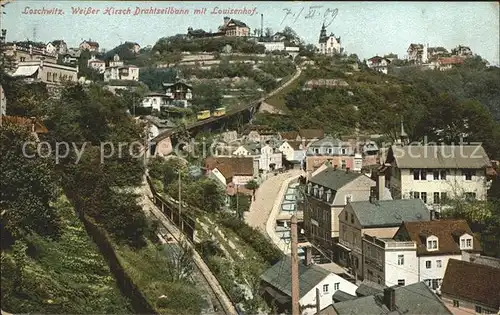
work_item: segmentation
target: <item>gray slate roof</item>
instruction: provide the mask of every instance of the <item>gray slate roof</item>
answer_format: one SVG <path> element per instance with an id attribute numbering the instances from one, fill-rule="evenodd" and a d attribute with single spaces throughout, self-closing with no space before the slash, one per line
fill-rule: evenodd
<path id="1" fill-rule="evenodd" d="M 345 301 L 352 300 L 356 299 L 358 297 L 349 294 L 340 290 L 337 290 L 333 295 L 333 297 L 332 297 L 335 302 L 341 302 Z"/>
<path id="2" fill-rule="evenodd" d="M 398 168 L 421 168 L 425 169 L 434 168 L 450 169 L 463 168 L 479 169 L 491 166 L 491 162 L 482 146 L 476 145 L 456 145 L 452 146 L 448 145 L 429 145 L 423 146 L 411 145 L 402 147 L 396 146 L 391 147 Z"/>
<path id="3" fill-rule="evenodd" d="M 386 286 L 368 280 L 364 280 L 358 287 L 355 293 L 359 296 L 368 296 L 377 294 L 383 292 L 384 288 L 386 288 Z"/>
<path id="4" fill-rule="evenodd" d="M 336 191 L 338 190 L 350 182 L 361 176 L 366 176 L 359 173 L 350 172 L 348 173 L 344 170 L 336 170 L 332 167 L 328 167 L 310 179 L 310 182 Z"/>
<path id="5" fill-rule="evenodd" d="M 314 142 L 310 144 L 310 147 L 328 147 L 326 148 L 333 147 L 341 147 L 342 145 L 342 141 L 336 138 L 330 137 L 332 136 L 328 136 L 320 140 Z"/>
<path id="6" fill-rule="evenodd" d="M 280 291 L 284 294 L 291 297 L 291 288 L 292 284 L 291 273 L 291 257 L 287 255 L 283 259 L 266 270 L 261 276 L 261 280 L 269 284 Z M 299 296 L 301 298 L 315 287 L 322 280 L 331 273 L 325 269 L 319 266 L 314 264 L 307 266 L 302 263 L 299 263 L 299 283 L 300 291 Z"/>
<path id="7" fill-rule="evenodd" d="M 363 227 L 382 226 L 389 226 L 398 227 L 402 222 L 429 221 L 430 219 L 430 213 L 421 199 L 402 199 L 398 200 L 377 200 L 372 202 L 366 201 L 351 202 L 350 205 L 360 223 Z"/>
<path id="8" fill-rule="evenodd" d="M 383 292 L 376 295 L 368 296 L 344 302 L 334 303 L 333 306 L 338 315 L 349 315 L 353 314 L 360 315 L 387 314 L 403 314 L 408 315 L 419 314 L 447 315 L 452 314 L 441 301 L 423 282 L 413 284 L 403 287 L 395 287 L 395 295 L 396 311 L 390 312 L 387 307 L 383 304 Z"/>

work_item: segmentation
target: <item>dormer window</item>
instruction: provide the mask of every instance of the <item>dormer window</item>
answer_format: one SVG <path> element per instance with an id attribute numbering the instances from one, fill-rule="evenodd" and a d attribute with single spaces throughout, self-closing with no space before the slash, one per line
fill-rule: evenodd
<path id="1" fill-rule="evenodd" d="M 465 234 L 460 237 L 460 249 L 463 250 L 472 249 L 473 247 L 473 243 L 472 236 L 468 234 Z"/>
<path id="2" fill-rule="evenodd" d="M 307 191 L 310 196 L 312 192 L 312 185 L 310 182 L 308 185 Z"/>
<path id="3" fill-rule="evenodd" d="M 328 203 L 331 199 L 332 192 L 331 190 L 327 190 L 326 193 L 326 200 Z"/>
<path id="4" fill-rule="evenodd" d="M 324 188 L 322 186 L 319 190 L 319 196 L 317 197 L 322 198 L 324 192 Z"/>
<path id="5" fill-rule="evenodd" d="M 318 186 L 314 186 L 313 190 L 314 188 L 314 196 L 317 196 L 318 194 Z"/>
<path id="6" fill-rule="evenodd" d="M 438 238 L 435 236 L 431 236 L 427 237 L 427 250 L 430 251 L 434 251 L 438 250 Z"/>

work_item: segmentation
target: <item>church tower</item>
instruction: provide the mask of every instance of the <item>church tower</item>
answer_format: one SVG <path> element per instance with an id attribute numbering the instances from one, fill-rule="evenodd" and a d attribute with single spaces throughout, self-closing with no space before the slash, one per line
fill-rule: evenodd
<path id="1" fill-rule="evenodd" d="M 321 41 L 324 40 L 327 36 L 326 28 L 324 24 L 323 22 L 323 24 L 320 32 L 319 41 L 319 42 L 323 42 Z"/>

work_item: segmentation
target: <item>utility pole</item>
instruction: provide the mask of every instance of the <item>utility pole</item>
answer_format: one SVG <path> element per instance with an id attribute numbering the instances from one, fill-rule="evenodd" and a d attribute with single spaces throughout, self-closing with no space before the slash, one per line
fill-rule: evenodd
<path id="1" fill-rule="evenodd" d="M 179 168 L 178 173 L 178 182 L 179 188 L 178 186 L 179 191 L 178 193 L 179 211 L 179 228 L 182 235 L 183 230 L 182 223 L 182 209 L 181 190 L 181 172 Z"/>
<path id="2" fill-rule="evenodd" d="M 239 211 L 239 202 L 238 189 L 238 185 L 236 185 L 236 213 L 238 218 L 240 216 Z M 242 219 L 241 216 L 240 219 Z"/>
<path id="3" fill-rule="evenodd" d="M 291 218 L 291 265 L 292 287 L 292 315 L 300 315 L 299 308 L 300 310 L 299 303 L 299 282 L 298 259 L 298 246 L 297 223 L 297 218 L 295 214 Z"/>

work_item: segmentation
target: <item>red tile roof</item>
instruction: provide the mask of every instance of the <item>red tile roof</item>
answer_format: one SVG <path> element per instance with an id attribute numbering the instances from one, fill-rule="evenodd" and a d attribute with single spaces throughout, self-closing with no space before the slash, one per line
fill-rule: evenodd
<path id="1" fill-rule="evenodd" d="M 463 58 L 456 56 L 452 56 L 454 57 L 448 57 L 440 58 L 438 59 L 438 63 L 442 65 L 449 65 L 460 64 L 464 63 L 464 58 Z"/>
<path id="2" fill-rule="evenodd" d="M 469 226 L 465 220 L 435 220 L 431 221 L 404 222 L 395 235 L 395 239 L 406 238 L 417 243 L 417 255 L 428 255 L 461 254 L 460 245 L 457 238 L 466 233 L 473 237 L 473 248 L 472 252 L 481 252 L 481 247 L 479 242 L 474 236 Z M 426 245 L 426 237 L 432 235 L 438 237 L 438 250 L 428 251 Z"/>
<path id="3" fill-rule="evenodd" d="M 279 133 L 282 139 L 285 140 L 296 140 L 299 133 L 296 131 L 292 131 L 288 132 L 281 132 Z"/>
<path id="4" fill-rule="evenodd" d="M 236 157 L 210 157 L 205 160 L 205 167 L 210 170 L 217 168 L 226 179 L 230 179 L 234 176 L 253 176 L 254 172 L 253 161 L 253 157 Z"/>
<path id="5" fill-rule="evenodd" d="M 32 129 L 32 128 L 34 124 L 34 132 L 39 133 L 47 133 L 48 129 L 40 122 L 35 119 L 37 118 L 29 118 L 17 116 L 2 116 L 1 119 L 2 119 L 2 123 L 11 124 L 26 127 L 31 133 Z"/>
<path id="6" fill-rule="evenodd" d="M 303 139 L 311 140 L 314 139 L 322 139 L 324 136 L 325 135 L 323 130 L 321 129 L 300 129 L 299 132 L 300 137 Z"/>
<path id="7" fill-rule="evenodd" d="M 465 261 L 450 259 L 448 262 L 441 289 L 442 295 L 455 299 L 480 304 L 496 310 L 500 309 L 500 268 L 497 268 L 485 265 L 472 263 Z"/>

